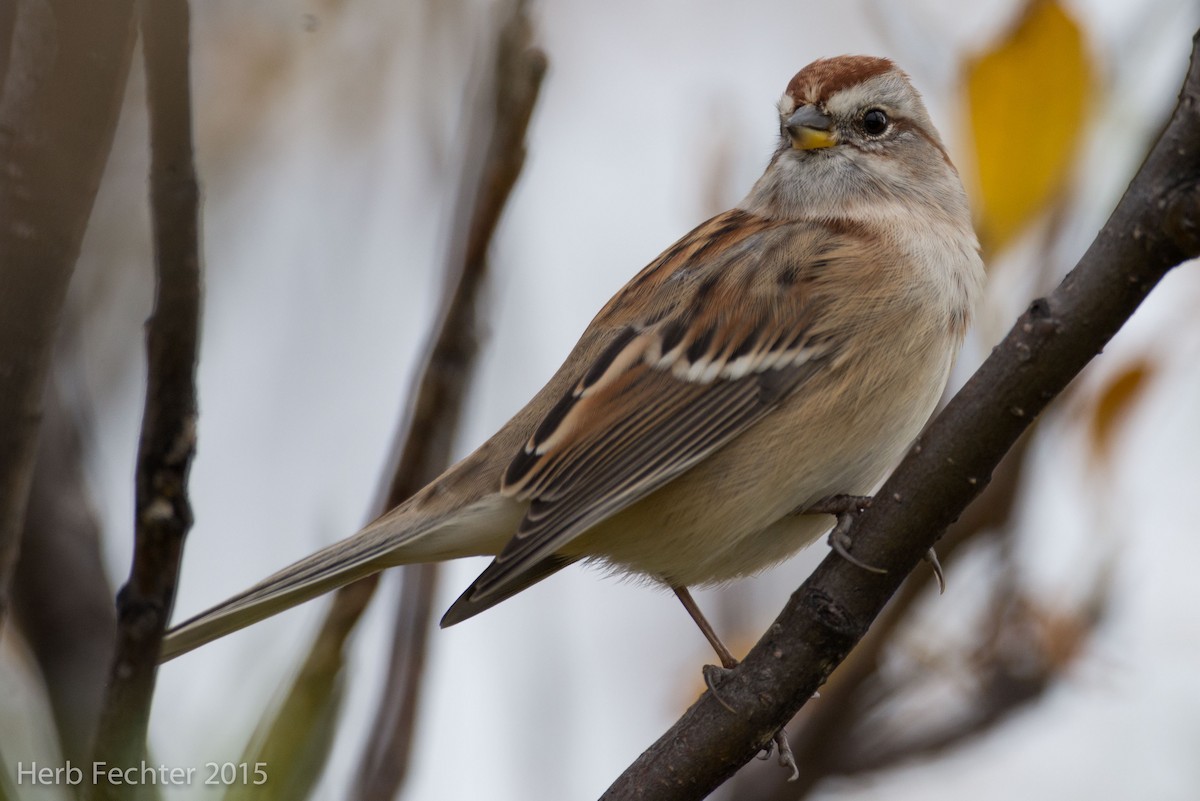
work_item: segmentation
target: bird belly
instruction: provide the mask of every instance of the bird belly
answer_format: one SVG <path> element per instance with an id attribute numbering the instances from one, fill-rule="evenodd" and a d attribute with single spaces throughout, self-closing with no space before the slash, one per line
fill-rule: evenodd
<path id="1" fill-rule="evenodd" d="M 839 375 L 821 376 L 828 386 L 805 385 L 765 419 L 671 482 L 590 529 L 563 549 L 565 555 L 599 560 L 621 572 L 644 573 L 675 586 L 713 585 L 758 572 L 783 560 L 828 531 L 834 522 L 833 516 L 794 514 L 797 510 L 835 494 L 865 495 L 871 492 L 899 460 L 934 410 L 948 376 L 952 352 L 932 353 L 922 374 L 902 374 L 881 365 L 868 384 L 838 386 Z"/>

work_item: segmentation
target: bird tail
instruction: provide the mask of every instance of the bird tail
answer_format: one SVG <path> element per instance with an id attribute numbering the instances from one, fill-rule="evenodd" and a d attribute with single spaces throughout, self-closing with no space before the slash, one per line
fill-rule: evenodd
<path id="1" fill-rule="evenodd" d="M 356 534 L 295 563 L 236 596 L 181 623 L 166 633 L 160 651 L 161 663 L 325 593 L 395 565 L 496 553 L 510 537 L 524 512 L 524 506 L 495 493 L 466 504 L 438 509 L 416 497 L 377 519 Z"/>
<path id="2" fill-rule="evenodd" d="M 166 633 L 160 650 L 160 662 L 165 662 L 214 640 L 395 564 L 395 538 L 389 534 L 395 527 L 381 525 L 386 519 L 381 519 L 358 534 L 334 544 L 275 573 L 249 589 L 177 625 Z"/>

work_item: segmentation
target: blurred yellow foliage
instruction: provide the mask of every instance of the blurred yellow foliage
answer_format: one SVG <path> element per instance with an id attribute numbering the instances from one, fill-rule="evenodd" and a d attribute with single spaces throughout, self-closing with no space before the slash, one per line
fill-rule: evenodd
<path id="1" fill-rule="evenodd" d="M 1113 438 L 1119 427 L 1141 397 L 1144 389 L 1154 373 L 1154 365 L 1144 360 L 1139 360 L 1128 365 L 1110 381 L 1099 394 L 1091 421 L 1090 430 L 1093 457 L 1101 461 L 1106 461 L 1109 455 Z"/>
<path id="2" fill-rule="evenodd" d="M 1002 249 L 1059 191 L 1069 171 L 1084 123 L 1093 72 L 1080 28 L 1058 3 L 1051 0 L 1031 0 L 1014 25 L 991 49 L 966 66 L 966 88 L 977 169 L 977 229 L 986 253 Z"/>

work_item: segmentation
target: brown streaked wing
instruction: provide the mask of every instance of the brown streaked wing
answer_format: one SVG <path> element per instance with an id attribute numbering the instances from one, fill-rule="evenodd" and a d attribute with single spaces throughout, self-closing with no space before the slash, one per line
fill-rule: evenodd
<path id="1" fill-rule="evenodd" d="M 630 414 L 610 419 L 610 425 L 554 455 L 538 478 L 529 509 L 513 538 L 473 585 L 472 597 L 483 599 L 521 580 L 524 573 L 583 531 L 652 492 L 711 454 L 762 417 L 817 368 L 820 360 L 811 361 L 705 385 L 681 380 L 670 373 L 641 366 L 637 382 L 625 391 L 622 403 L 629 403 Z"/>
<path id="2" fill-rule="evenodd" d="M 754 279 L 757 271 L 786 269 L 794 273 L 827 268 L 846 238 L 814 223 L 757 225 L 748 236 L 733 236 L 721 216 L 693 231 L 684 251 L 695 255 L 670 273 L 652 276 L 656 284 L 674 280 L 672 312 L 648 325 L 630 321 L 582 375 L 582 379 L 548 414 L 504 475 L 504 492 L 531 504 L 514 537 L 453 608 L 455 620 L 465 619 L 531 582 L 525 579 L 568 541 L 680 475 L 762 418 L 837 351 L 837 344 L 826 336 L 810 340 L 819 305 L 812 302 L 805 282 Z M 619 296 L 605 310 L 619 311 L 625 299 Z M 739 315 L 726 314 L 731 303 L 739 306 Z M 797 247 L 797 237 L 805 237 L 805 247 Z"/>
<path id="3" fill-rule="evenodd" d="M 575 560 L 554 551 L 596 523 L 626 507 L 688 469 L 762 417 L 818 367 L 815 360 L 786 368 L 769 370 L 734 381 L 724 381 L 708 386 L 680 380 L 668 372 L 640 367 L 640 381 L 628 390 L 651 400 L 653 404 L 634 404 L 635 414 L 616 420 L 613 427 L 586 439 L 551 462 L 555 468 L 534 498 L 514 538 L 443 616 L 442 628 L 466 620 L 545 578 Z"/>

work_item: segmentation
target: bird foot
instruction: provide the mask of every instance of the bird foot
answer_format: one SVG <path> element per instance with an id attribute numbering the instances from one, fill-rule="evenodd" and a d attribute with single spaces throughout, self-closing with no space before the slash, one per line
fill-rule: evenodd
<path id="1" fill-rule="evenodd" d="M 759 753 L 758 758 L 762 760 L 768 760 L 774 751 L 778 749 L 778 762 L 780 766 L 790 769 L 790 774 L 787 781 L 794 782 L 799 778 L 800 772 L 793 752 L 784 729 L 780 729 Z"/>
<path id="2" fill-rule="evenodd" d="M 702 667 L 702 673 L 706 686 L 715 699 L 727 710 L 736 715 L 738 711 L 724 699 L 719 691 L 719 687 L 733 671 L 733 667 L 720 667 L 715 665 L 707 664 Z"/>
<path id="3" fill-rule="evenodd" d="M 878 574 L 886 574 L 886 570 L 867 564 L 850 553 L 851 539 L 847 533 L 855 518 L 871 505 L 873 499 L 869 496 L 835 495 L 823 499 L 812 505 L 795 510 L 792 514 L 826 513 L 834 515 L 838 520 L 829 536 L 830 547 L 843 558 L 860 568 Z M 939 587 L 939 594 L 944 594 L 946 590 L 945 575 L 935 550 L 931 547 L 923 558 L 930 566 L 933 571 Z"/>
<path id="4" fill-rule="evenodd" d="M 923 558 L 930 566 L 933 571 L 939 587 L 939 594 L 944 594 L 946 590 L 946 583 L 943 570 L 934 548 L 930 548 Z"/>
<path id="5" fill-rule="evenodd" d="M 828 542 L 833 551 L 850 563 L 866 571 L 878 574 L 886 574 L 887 570 L 865 563 L 849 552 L 852 543 L 848 530 L 858 516 L 871 505 L 872 498 L 865 496 L 838 495 L 828 497 L 795 512 L 805 514 L 818 513 L 833 514 L 838 520 L 829 535 Z"/>
<path id="6" fill-rule="evenodd" d="M 781 729 L 776 733 L 759 754 L 757 758 L 767 760 L 777 749 L 779 763 L 782 767 L 789 768 L 791 773 L 787 781 L 796 781 L 799 776 L 799 769 L 787 738 L 785 730 Z M 735 666 L 723 667 L 709 664 L 703 666 L 702 673 L 706 685 L 709 691 L 717 701 L 732 714 L 738 714 L 737 710 L 723 698 L 718 689 L 733 671 Z"/>

